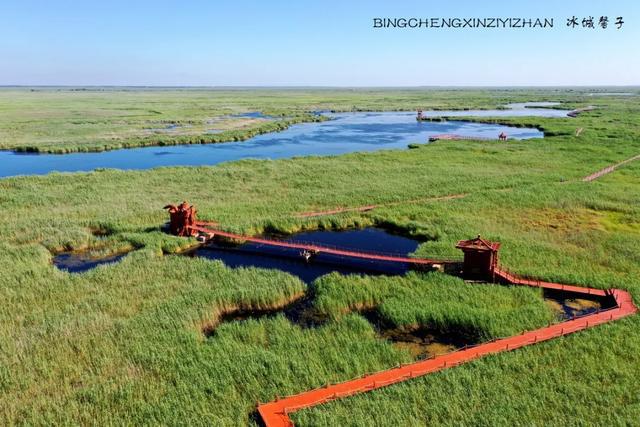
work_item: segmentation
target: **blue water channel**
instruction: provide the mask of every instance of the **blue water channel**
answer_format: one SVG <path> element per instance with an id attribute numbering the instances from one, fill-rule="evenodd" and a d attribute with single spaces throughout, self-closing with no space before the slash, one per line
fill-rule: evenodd
<path id="1" fill-rule="evenodd" d="M 95 153 L 47 154 L 17 153 L 10 151 L 0 151 L 0 177 L 43 174 L 55 171 L 65 172 L 88 171 L 100 168 L 134 169 L 146 169 L 164 166 L 199 166 L 244 159 L 274 159 L 316 155 L 323 156 L 357 152 L 367 152 L 385 149 L 405 149 L 409 143 L 427 143 L 429 137 L 439 134 L 452 134 L 494 139 L 503 131 L 512 139 L 543 138 L 543 132 L 530 128 L 517 128 L 492 124 L 474 123 L 461 121 L 423 122 L 416 121 L 414 112 L 368 112 L 364 113 L 326 113 L 332 120 L 316 123 L 306 123 L 294 125 L 284 131 L 256 136 L 245 141 L 213 144 L 186 145 L 124 149 Z M 424 112 L 424 116 L 495 116 L 499 117 L 528 115 L 550 117 L 565 117 L 567 111 L 548 108 L 525 108 L 525 104 L 517 104 L 513 109 L 501 110 L 435 111 Z"/>

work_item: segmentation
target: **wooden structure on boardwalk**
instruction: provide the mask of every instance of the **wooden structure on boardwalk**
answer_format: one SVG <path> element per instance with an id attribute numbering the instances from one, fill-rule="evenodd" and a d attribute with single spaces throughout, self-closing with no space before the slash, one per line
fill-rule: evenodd
<path id="1" fill-rule="evenodd" d="M 179 236 L 194 236 L 197 232 L 192 227 L 196 225 L 196 213 L 197 211 L 194 206 L 190 206 L 185 200 L 177 206 L 169 204 L 163 208 L 167 209 L 170 215 L 170 220 L 169 227 L 171 234 Z"/>
<path id="2" fill-rule="evenodd" d="M 498 251 L 500 246 L 500 242 L 491 242 L 482 238 L 479 234 L 476 238 L 468 240 L 462 240 L 457 243 L 456 247 L 464 252 L 463 271 L 464 279 L 494 281 L 494 275 L 498 262 Z"/>

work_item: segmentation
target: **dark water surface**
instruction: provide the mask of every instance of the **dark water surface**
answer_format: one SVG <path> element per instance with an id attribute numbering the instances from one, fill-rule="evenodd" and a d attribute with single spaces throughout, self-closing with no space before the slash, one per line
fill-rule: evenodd
<path id="1" fill-rule="evenodd" d="M 191 166 L 212 165 L 224 162 L 250 158 L 257 159 L 274 159 L 316 155 L 336 155 L 359 151 L 374 151 L 384 149 L 405 149 L 409 143 L 426 143 L 430 136 L 446 133 L 485 138 L 496 138 L 503 131 L 512 139 L 541 138 L 544 134 L 537 129 L 508 127 L 499 125 L 453 121 L 449 122 L 416 122 L 414 112 L 376 112 L 372 113 L 328 113 L 333 120 L 317 123 L 306 123 L 294 125 L 284 131 L 256 136 L 245 141 L 214 144 L 185 145 L 124 149 L 95 153 L 47 154 L 17 153 L 10 151 L 0 151 L 0 177 L 43 174 L 55 171 L 65 172 L 88 171 L 100 168 L 134 169 L 146 169 L 164 166 Z M 425 112 L 425 116 L 502 116 L 533 115 L 557 117 L 561 115 L 566 116 L 566 111 L 543 108 L 519 108 L 507 110 L 482 110 Z"/>
<path id="2" fill-rule="evenodd" d="M 250 243 L 239 245 L 208 244 L 192 251 L 188 255 L 220 260 L 230 267 L 253 267 L 277 269 L 295 275 L 308 284 L 321 276 L 335 271 L 344 274 L 385 274 L 392 275 L 403 274 L 408 271 L 408 265 L 386 262 L 350 259 L 321 253 L 308 263 L 302 256 L 299 250 L 275 247 Z M 282 240 L 293 242 L 313 243 L 324 246 L 356 250 L 405 256 L 417 250 L 419 242 L 408 238 L 392 234 L 377 228 L 341 231 L 318 231 L 299 233 Z"/>
<path id="3" fill-rule="evenodd" d="M 53 259 L 54 265 L 59 269 L 73 273 L 81 273 L 92 269 L 100 265 L 115 263 L 117 262 L 127 254 L 125 253 L 120 253 L 104 257 L 98 258 L 92 256 L 87 252 L 66 252 L 55 255 Z"/>

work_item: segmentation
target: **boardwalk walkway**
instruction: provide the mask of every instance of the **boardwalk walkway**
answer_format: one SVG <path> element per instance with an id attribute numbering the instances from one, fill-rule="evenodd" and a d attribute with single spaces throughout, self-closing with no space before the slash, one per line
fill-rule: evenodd
<path id="1" fill-rule="evenodd" d="M 190 227 L 194 230 L 204 234 L 209 239 L 216 237 L 221 237 L 275 247 L 295 249 L 302 251 L 307 251 L 312 254 L 317 254 L 321 253 L 344 257 L 376 261 L 388 262 L 419 265 L 428 265 L 448 263 L 454 261 L 406 257 L 407 256 L 379 254 L 370 252 L 361 252 L 307 243 L 292 242 L 241 235 L 212 228 L 196 223 L 196 226 Z"/>
<path id="2" fill-rule="evenodd" d="M 522 278 L 501 268 L 496 268 L 495 277 L 498 281 L 513 285 L 530 286 L 559 291 L 571 292 L 576 295 L 610 297 L 615 301 L 615 305 L 611 308 L 520 334 L 465 348 L 446 354 L 379 372 L 365 375 L 356 379 L 312 390 L 267 403 L 259 404 L 257 409 L 261 419 L 267 427 L 282 427 L 294 425 L 288 415 L 297 410 L 311 407 L 337 399 L 373 390 L 452 367 L 492 354 L 513 350 L 566 335 L 634 314 L 638 311 L 629 293 L 619 289 L 605 290 Z M 310 243 L 290 242 L 242 235 L 220 230 L 212 223 L 197 222 L 192 228 L 209 239 L 219 236 L 231 239 L 276 247 L 282 247 L 317 253 L 325 253 L 341 256 L 377 261 L 432 265 L 446 263 L 450 261 L 369 253 L 327 247 Z"/>
<path id="3" fill-rule="evenodd" d="M 635 156 L 615 164 L 609 166 L 583 178 L 582 181 L 586 182 L 590 182 L 612 172 L 618 168 L 626 164 L 636 160 L 640 160 L 640 155 Z"/>
<path id="4" fill-rule="evenodd" d="M 288 414 L 298 410 L 315 406 L 337 399 L 373 390 L 452 367 L 489 355 L 512 350 L 546 341 L 619 319 L 636 313 L 637 309 L 629 293 L 620 289 L 604 290 L 528 280 L 518 277 L 503 270 L 497 270 L 496 275 L 506 281 L 518 285 L 535 286 L 552 289 L 561 289 L 587 295 L 611 295 L 615 301 L 614 307 L 581 317 L 517 335 L 466 348 L 432 358 L 364 376 L 360 378 L 320 388 L 258 405 L 258 412 L 266 427 L 285 427 L 294 426 Z"/>

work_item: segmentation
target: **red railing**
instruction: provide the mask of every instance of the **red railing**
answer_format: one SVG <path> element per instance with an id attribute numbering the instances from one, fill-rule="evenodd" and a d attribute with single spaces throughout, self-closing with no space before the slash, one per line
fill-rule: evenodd
<path id="1" fill-rule="evenodd" d="M 400 263 L 422 265 L 430 265 L 457 262 L 456 260 L 448 260 L 420 258 L 413 258 L 405 255 L 395 254 L 376 253 L 371 251 L 363 252 L 363 251 L 338 248 L 330 245 L 300 242 L 294 242 L 242 235 L 201 226 L 198 222 L 198 225 L 190 227 L 194 230 L 205 234 L 211 238 L 216 236 L 275 247 L 301 250 L 338 256 L 368 260 Z"/>
<path id="2" fill-rule="evenodd" d="M 589 295 L 610 295 L 615 299 L 616 307 L 577 317 L 567 321 L 509 337 L 496 339 L 486 343 L 466 347 L 453 352 L 387 370 L 366 375 L 360 378 L 316 389 L 285 398 L 258 405 L 258 412 L 265 425 L 269 427 L 294 425 L 288 415 L 298 410 L 318 405 L 333 400 L 372 390 L 448 368 L 491 354 L 513 350 L 566 335 L 634 314 L 638 311 L 629 293 L 620 289 L 602 290 L 527 279 L 517 276 L 502 269 L 496 269 L 496 276 L 514 285 L 534 286 L 549 289 L 569 291 Z"/>

